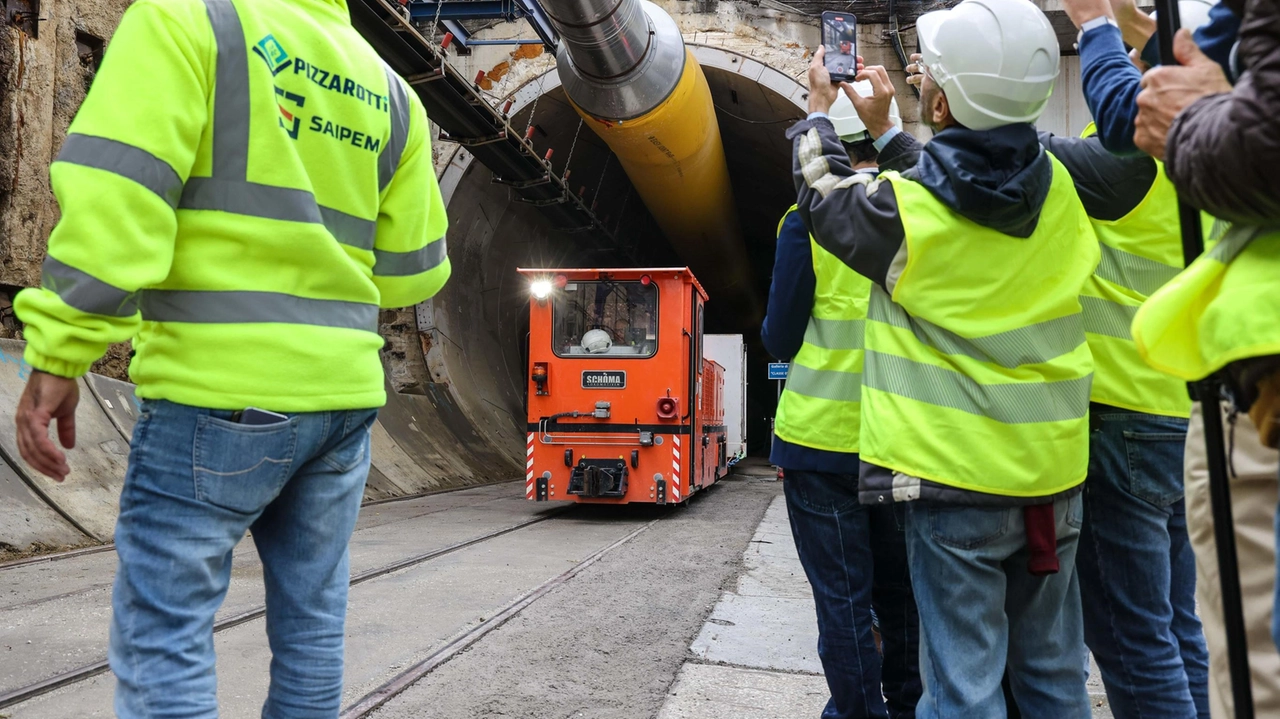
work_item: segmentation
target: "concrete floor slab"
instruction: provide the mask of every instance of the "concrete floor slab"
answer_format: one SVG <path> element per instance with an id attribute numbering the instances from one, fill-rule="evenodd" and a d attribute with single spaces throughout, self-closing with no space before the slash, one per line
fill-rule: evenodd
<path id="1" fill-rule="evenodd" d="M 663 708 L 656 719 L 806 719 L 819 716 L 827 702 L 829 695 L 824 678 L 816 675 L 785 673 L 690 663 L 682 668 Z"/>
<path id="2" fill-rule="evenodd" d="M 765 669 L 821 673 L 821 665 L 817 655 L 817 625 L 811 590 L 799 562 L 790 531 L 784 497 L 778 496 L 772 502 L 743 555 L 745 570 L 733 590 L 725 592 L 690 649 L 693 655 L 704 661 Z"/>

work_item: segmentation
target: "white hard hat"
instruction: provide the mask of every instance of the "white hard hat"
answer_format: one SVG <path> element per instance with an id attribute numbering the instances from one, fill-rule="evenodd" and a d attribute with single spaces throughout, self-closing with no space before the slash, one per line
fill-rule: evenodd
<path id="1" fill-rule="evenodd" d="M 927 13 L 918 18 L 917 30 L 926 69 L 945 94 L 952 114 L 961 125 L 974 130 L 986 130 L 1017 123 L 1033 123 L 1041 114 L 1051 94 L 1059 69 L 1059 44 L 1055 31 L 1042 11 L 1029 0 L 964 0 L 951 9 Z"/>
<path id="2" fill-rule="evenodd" d="M 871 139 L 865 125 L 859 117 L 851 100 L 841 91 L 828 112 L 828 116 L 841 140 L 850 143 Z M 859 81 L 852 84 L 856 92 L 863 97 L 869 97 L 874 94 L 870 81 Z M 891 99 L 889 115 L 895 126 L 902 128 L 902 120 L 896 99 Z"/>
<path id="3" fill-rule="evenodd" d="M 1179 0 L 1178 7 L 1180 26 L 1193 32 L 1202 27 L 1209 24 L 1210 20 L 1209 13 L 1214 4 L 1208 0 Z M 1153 11 L 1150 16 L 1153 20 L 1157 13 Z"/>
<path id="4" fill-rule="evenodd" d="M 600 329 L 593 329 L 583 334 L 581 345 L 589 354 L 602 354 L 608 351 L 612 346 L 613 342 L 611 337 L 608 332 Z"/>

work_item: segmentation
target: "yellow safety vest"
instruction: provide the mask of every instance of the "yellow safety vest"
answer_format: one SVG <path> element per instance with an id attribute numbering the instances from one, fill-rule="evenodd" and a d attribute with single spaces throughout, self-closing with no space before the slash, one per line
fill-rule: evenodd
<path id="1" fill-rule="evenodd" d="M 1090 218 L 1101 249 L 1101 262 L 1085 286 L 1081 298 L 1085 330 L 1095 365 L 1091 399 L 1099 403 L 1146 413 L 1179 417 L 1189 417 L 1191 403 L 1184 383 L 1147 365 L 1140 357 L 1129 329 L 1138 309 L 1148 297 L 1180 272 L 1183 265 L 1178 219 L 1177 194 L 1158 160 L 1155 181 L 1142 202 L 1125 216 L 1111 222 Z M 1082 136 L 1094 134 L 1092 123 Z"/>
<path id="2" fill-rule="evenodd" d="M 859 452 L 861 374 L 863 369 L 863 334 L 871 281 L 855 272 L 833 255 L 820 247 L 811 237 L 810 241 L 816 280 L 813 306 L 801 349 L 791 361 L 788 378 L 777 408 L 775 435 L 792 444 L 833 452 L 854 453 Z M 794 205 L 787 214 L 797 210 Z"/>
<path id="3" fill-rule="evenodd" d="M 866 359 L 862 397 L 862 460 L 903 474 L 974 492 L 1019 497 L 1050 496 L 1081 484 L 1087 472 L 1089 395 L 1093 366 L 1083 327 L 1079 293 L 1099 261 L 1098 243 L 1066 169 L 1053 158 L 1053 181 L 1034 232 L 1026 239 L 1006 235 L 963 218 L 943 205 L 923 185 L 888 172 L 884 177 L 893 183 L 905 232 L 907 263 L 888 293 L 873 284 L 866 331 Z"/>
<path id="4" fill-rule="evenodd" d="M 1223 238 L 1150 298 L 1137 313 L 1131 329 L 1139 352 L 1151 366 L 1187 381 L 1199 380 L 1237 360 L 1280 353 L 1280 293 L 1276 293 L 1276 278 L 1280 276 L 1280 231 L 1234 225 Z"/>
<path id="5" fill-rule="evenodd" d="M 293 412 L 377 407 L 385 401 L 378 308 L 414 305 L 437 292 L 451 273 L 444 242 L 447 219 L 432 165 L 427 119 L 420 100 L 354 29 L 343 0 L 140 0 L 128 9 L 50 174 L 63 215 L 50 239 L 42 289 L 21 292 L 16 309 L 28 327 L 26 358 L 34 367 L 70 378 L 84 373 L 111 343 L 137 337 L 130 370 L 140 396 L 221 409 L 254 407 Z"/>

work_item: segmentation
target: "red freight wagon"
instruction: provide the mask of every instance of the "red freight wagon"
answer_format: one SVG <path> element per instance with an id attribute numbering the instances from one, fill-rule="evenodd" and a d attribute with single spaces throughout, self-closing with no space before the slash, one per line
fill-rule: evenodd
<path id="1" fill-rule="evenodd" d="M 519 269 L 530 281 L 530 309 L 526 496 L 535 501 L 558 500 L 595 503 L 680 503 L 725 475 L 727 467 L 723 401 L 724 371 L 720 365 L 703 357 L 703 310 L 707 295 L 688 268 L 648 269 Z"/>

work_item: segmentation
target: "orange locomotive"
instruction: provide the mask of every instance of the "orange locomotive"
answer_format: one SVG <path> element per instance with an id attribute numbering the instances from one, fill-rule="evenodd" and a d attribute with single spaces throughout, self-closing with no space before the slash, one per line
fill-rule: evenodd
<path id="1" fill-rule="evenodd" d="M 518 270 L 530 279 L 531 294 L 529 343 L 528 422 L 526 496 L 533 501 L 562 500 L 593 503 L 681 503 L 727 473 L 727 450 L 723 403 L 724 369 L 703 356 L 703 310 L 707 295 L 688 268 L 657 269 L 604 269 Z"/>

